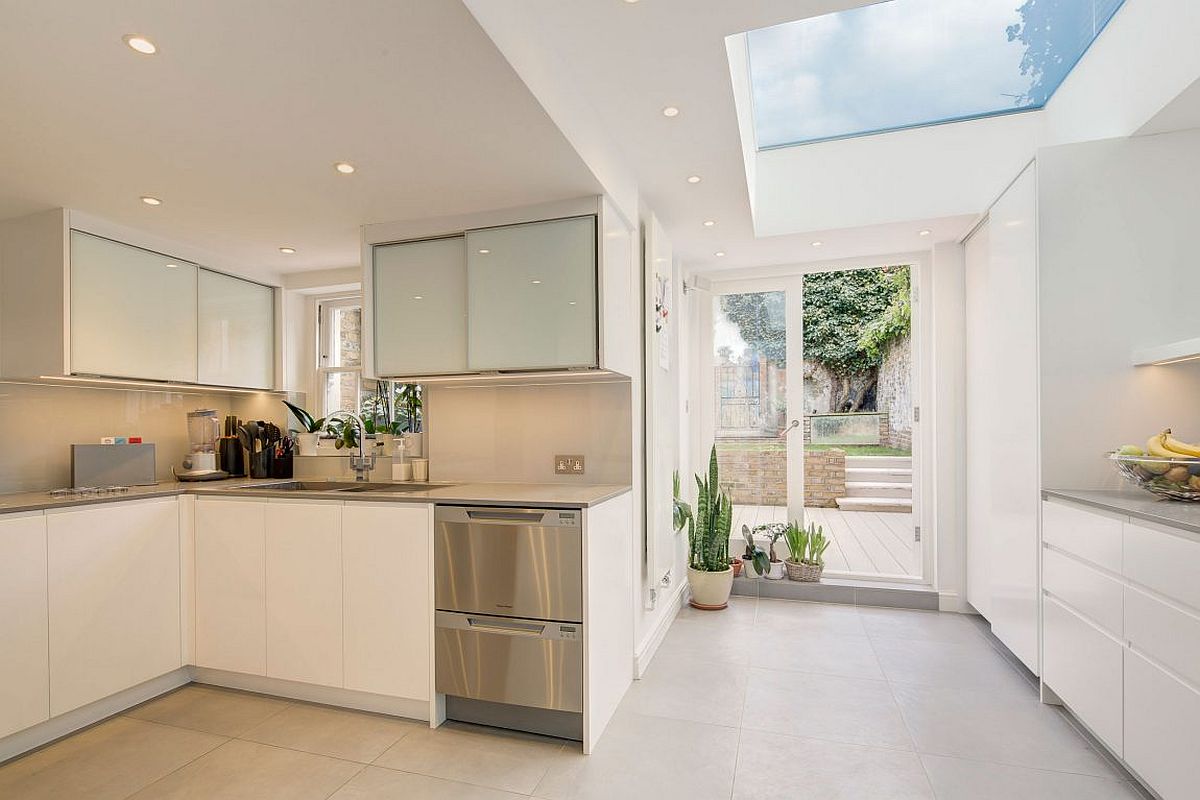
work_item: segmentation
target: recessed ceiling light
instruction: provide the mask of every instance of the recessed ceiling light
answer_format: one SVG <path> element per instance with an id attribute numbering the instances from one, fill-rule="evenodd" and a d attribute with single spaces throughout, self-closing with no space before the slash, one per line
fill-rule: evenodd
<path id="1" fill-rule="evenodd" d="M 921 237 L 926 237 L 930 235 L 931 235 L 932 231 L 928 229 L 924 229 L 918 232 Z"/>
<path id="2" fill-rule="evenodd" d="M 702 223 L 704 227 L 712 227 L 716 225 L 715 221 L 711 220 L 707 220 Z"/>
<path id="3" fill-rule="evenodd" d="M 575 304 L 576 306 L 576 301 L 568 301 L 568 305 L 574 306 Z"/>
<path id="4" fill-rule="evenodd" d="M 356 170 L 354 165 L 348 162 L 342 161 L 334 163 L 334 167 L 340 174 L 353 174 Z"/>
<path id="5" fill-rule="evenodd" d="M 723 251 L 716 251 L 713 256 L 720 258 L 725 256 L 727 254 Z"/>
<path id="6" fill-rule="evenodd" d="M 639 2 L 639 0 L 625 0 L 623 1 L 627 4 L 635 4 Z"/>
<path id="7" fill-rule="evenodd" d="M 487 249 L 479 249 L 477 252 L 480 254 L 489 254 L 491 250 Z"/>
<path id="8" fill-rule="evenodd" d="M 297 251 L 291 247 L 284 246 L 278 248 L 280 253 L 285 254 L 293 254 Z"/>
<path id="9" fill-rule="evenodd" d="M 419 295 L 417 295 L 412 297 L 413 300 L 424 300 L 423 296 Z"/>
<path id="10" fill-rule="evenodd" d="M 129 47 L 140 54 L 148 55 L 152 55 L 157 52 L 157 48 L 154 43 L 144 36 L 137 34 L 127 34 L 122 37 L 122 41 Z"/>
<path id="11" fill-rule="evenodd" d="M 539 285 L 543 282 L 542 281 L 538 279 L 533 279 L 535 280 L 531 280 L 531 283 L 535 285 Z"/>
<path id="12" fill-rule="evenodd" d="M 141 196 L 141 200 L 144 204 L 152 206 L 158 206 L 162 204 L 162 202 L 159 198 L 151 196 Z"/>
<path id="13" fill-rule="evenodd" d="M 814 241 L 810 244 L 814 247 L 820 247 L 824 245 L 823 241 Z"/>
<path id="14" fill-rule="evenodd" d="M 173 263 L 169 263 L 165 265 L 165 268 L 170 269 L 177 269 L 178 265 Z"/>
<path id="15" fill-rule="evenodd" d="M 674 106 L 667 106 L 662 109 L 662 113 L 665 117 L 672 118 L 678 116 L 680 112 L 679 108 Z"/>
<path id="16" fill-rule="evenodd" d="M 692 184 L 696 184 L 701 182 L 701 176 L 697 175 L 691 175 L 686 179 L 688 183 Z"/>

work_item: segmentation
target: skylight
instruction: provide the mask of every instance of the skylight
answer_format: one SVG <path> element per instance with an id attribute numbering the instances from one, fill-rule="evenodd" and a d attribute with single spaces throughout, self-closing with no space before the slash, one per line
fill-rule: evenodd
<path id="1" fill-rule="evenodd" d="M 877 4 L 752 31 L 747 33 L 757 146 L 764 149 L 1038 109 L 1042 108 L 1125 0 L 889 0 Z"/>

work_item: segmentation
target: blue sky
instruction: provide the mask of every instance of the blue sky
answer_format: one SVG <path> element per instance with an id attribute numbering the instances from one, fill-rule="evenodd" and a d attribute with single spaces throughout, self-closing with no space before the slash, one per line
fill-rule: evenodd
<path id="1" fill-rule="evenodd" d="M 1032 105 L 1026 95 L 1033 81 L 1019 69 L 1026 48 L 1018 41 L 1010 42 L 1005 29 L 1023 21 L 1019 9 L 1026 0 L 890 0 L 884 3 L 753 31 L 748 34 L 758 147 L 767 147 L 987 114 Z M 1063 59 L 1059 73 L 1051 76 L 1051 92 L 1092 39 L 1094 21 L 1102 24 L 1122 0 L 1037 0 L 1029 6 L 1054 15 L 1058 29 L 1048 33 L 1057 56 Z"/>

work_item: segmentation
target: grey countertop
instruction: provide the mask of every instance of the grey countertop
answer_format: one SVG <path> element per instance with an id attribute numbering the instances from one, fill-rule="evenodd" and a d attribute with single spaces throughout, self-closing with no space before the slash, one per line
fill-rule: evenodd
<path id="1" fill-rule="evenodd" d="M 1168 500 L 1143 491 L 1044 489 L 1043 497 L 1061 499 L 1104 510 L 1200 534 L 1200 503 Z"/>
<path id="2" fill-rule="evenodd" d="M 404 502 L 443 504 L 584 508 L 597 505 L 630 491 L 627 485 L 595 485 L 467 482 L 459 483 L 398 484 L 398 492 L 384 490 L 358 493 L 319 491 L 272 490 L 271 486 L 285 481 L 281 479 L 229 479 L 221 481 L 181 483 L 172 481 L 149 486 L 130 487 L 128 494 L 80 497 L 52 497 L 46 490 L 0 495 L 0 514 L 14 513 L 183 494 L 305 499 L 332 499 L 344 501 Z"/>

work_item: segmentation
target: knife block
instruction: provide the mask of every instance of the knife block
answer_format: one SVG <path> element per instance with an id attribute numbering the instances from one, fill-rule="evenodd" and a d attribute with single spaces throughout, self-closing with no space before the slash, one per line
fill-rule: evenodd
<path id="1" fill-rule="evenodd" d="M 248 471 L 251 478 L 268 478 L 272 476 L 273 449 L 269 447 L 266 449 L 256 453 L 251 453 L 245 450 L 245 457 L 249 467 Z"/>

